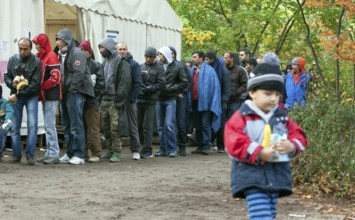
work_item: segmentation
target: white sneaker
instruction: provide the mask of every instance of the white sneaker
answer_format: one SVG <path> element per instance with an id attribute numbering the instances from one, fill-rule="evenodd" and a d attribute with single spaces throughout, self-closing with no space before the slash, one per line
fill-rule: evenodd
<path id="1" fill-rule="evenodd" d="M 134 152 L 133 155 L 132 159 L 135 160 L 140 160 L 141 156 L 140 158 L 140 153 L 138 152 Z"/>
<path id="2" fill-rule="evenodd" d="M 85 163 L 84 159 L 79 158 L 75 156 L 73 156 L 69 161 L 70 164 L 78 165 L 81 164 L 85 164 Z"/>
<path id="3" fill-rule="evenodd" d="M 69 162 L 71 158 L 67 156 L 69 155 L 66 154 L 59 159 L 60 161 L 60 163 L 69 163 Z"/>
<path id="4" fill-rule="evenodd" d="M 100 157 L 94 156 L 90 158 L 89 161 L 90 162 L 96 163 L 94 162 L 100 162 L 101 158 L 100 160 Z"/>

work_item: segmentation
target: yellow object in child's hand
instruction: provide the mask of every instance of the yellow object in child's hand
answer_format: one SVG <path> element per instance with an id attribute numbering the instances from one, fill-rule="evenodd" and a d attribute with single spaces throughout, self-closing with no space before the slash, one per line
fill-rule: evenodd
<path id="1" fill-rule="evenodd" d="M 272 130 L 271 132 L 271 128 L 270 124 L 266 124 L 264 128 L 264 135 L 262 143 L 262 145 L 264 148 L 268 148 L 270 146 L 271 134 Z"/>

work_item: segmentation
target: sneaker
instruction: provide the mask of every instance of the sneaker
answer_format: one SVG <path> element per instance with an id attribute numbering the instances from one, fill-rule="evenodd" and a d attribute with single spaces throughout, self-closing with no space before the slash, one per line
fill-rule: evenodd
<path id="1" fill-rule="evenodd" d="M 10 161 L 10 163 L 20 163 L 21 162 L 21 158 L 17 157 L 18 156 L 13 156 Z"/>
<path id="2" fill-rule="evenodd" d="M 69 161 L 70 164 L 76 165 L 85 164 L 85 163 L 84 159 L 78 158 L 80 157 L 73 156 Z"/>
<path id="3" fill-rule="evenodd" d="M 102 158 L 103 159 L 110 159 L 112 156 L 113 152 L 109 151 L 108 150 Z"/>
<path id="4" fill-rule="evenodd" d="M 169 154 L 170 159 L 171 158 L 175 158 L 177 155 L 177 154 L 176 150 L 171 150 Z"/>
<path id="5" fill-rule="evenodd" d="M 150 152 L 142 152 L 141 154 L 141 158 L 147 159 L 152 158 L 153 158 L 153 154 Z"/>
<path id="6" fill-rule="evenodd" d="M 117 162 L 121 161 L 121 158 L 120 153 L 116 152 L 113 152 L 111 158 L 110 157 L 110 162 Z"/>
<path id="7" fill-rule="evenodd" d="M 60 163 L 60 159 L 57 157 L 50 157 L 46 158 L 44 161 L 43 159 L 43 164 L 59 164 Z"/>
<path id="8" fill-rule="evenodd" d="M 219 148 L 218 151 L 218 153 L 224 153 L 226 151 L 222 148 Z"/>
<path id="9" fill-rule="evenodd" d="M 162 149 L 158 149 L 160 150 L 155 153 L 155 157 L 163 157 L 167 156 L 166 152 L 161 150 Z"/>
<path id="10" fill-rule="evenodd" d="M 44 163 L 42 162 L 50 157 L 39 157 L 41 158 L 37 158 L 36 161 L 36 162 L 40 163 Z"/>
<path id="11" fill-rule="evenodd" d="M 179 153 L 180 156 L 187 156 L 186 148 L 180 148 Z"/>
<path id="12" fill-rule="evenodd" d="M 66 154 L 59 159 L 60 161 L 60 163 L 69 163 L 69 162 L 71 158 Z"/>
<path id="13" fill-rule="evenodd" d="M 35 163 L 34 157 L 29 156 L 29 157 L 26 158 L 27 160 L 28 165 L 34 165 Z"/>
<path id="14" fill-rule="evenodd" d="M 140 160 L 141 157 L 139 152 L 133 152 L 133 154 L 132 159 L 135 160 Z"/>
<path id="15" fill-rule="evenodd" d="M 101 160 L 101 158 L 97 156 L 92 156 L 94 157 L 91 157 L 88 161 L 92 163 L 100 162 Z"/>

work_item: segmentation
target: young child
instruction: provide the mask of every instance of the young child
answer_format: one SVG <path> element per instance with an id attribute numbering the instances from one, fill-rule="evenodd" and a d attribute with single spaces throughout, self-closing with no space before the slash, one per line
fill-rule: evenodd
<path id="1" fill-rule="evenodd" d="M 302 129 L 291 119 L 287 116 L 287 111 L 278 108 L 280 96 L 284 89 L 284 80 L 281 75 L 279 66 L 268 63 L 261 63 L 254 70 L 255 77 L 249 79 L 247 87 L 251 99 L 244 102 L 239 109 L 230 119 L 225 126 L 224 140 L 226 150 L 232 159 L 231 172 L 231 188 L 233 197 L 246 198 L 247 207 L 249 212 L 250 219 L 256 219 L 271 220 L 276 217 L 277 199 L 280 197 L 292 195 L 292 184 L 291 167 L 288 159 L 295 156 L 303 151 L 307 144 L 306 137 Z"/>
<path id="2" fill-rule="evenodd" d="M 10 103 L 7 102 L 9 101 L 2 97 L 2 87 L 0 84 L 0 161 L 2 161 L 2 155 L 5 149 L 6 140 L 7 134 L 9 131 L 12 124 L 11 120 L 12 120 L 13 113 L 13 109 Z"/>

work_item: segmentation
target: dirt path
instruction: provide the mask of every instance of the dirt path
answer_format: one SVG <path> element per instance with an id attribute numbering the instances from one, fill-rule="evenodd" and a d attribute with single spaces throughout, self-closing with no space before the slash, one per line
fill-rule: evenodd
<path id="1" fill-rule="evenodd" d="M 113 164 L 106 161 L 95 164 L 87 164 L 78 166 L 68 165 L 48 165 L 38 164 L 31 166 L 26 165 L 25 160 L 20 164 L 9 164 L 6 160 L 0 164 L 0 194 L 1 198 L 0 219 L 139 219 L 248 219 L 244 201 L 234 199 L 230 196 L 229 187 L 229 160 L 228 155 L 214 152 L 207 156 L 193 155 L 189 154 L 188 157 L 168 158 L 155 158 L 137 161 L 133 161 L 127 147 L 123 152 L 123 161 Z M 295 195 L 279 201 L 278 219 L 344 219 L 346 213 L 335 215 L 330 213 L 322 214 L 322 210 L 325 205 L 310 201 L 306 201 Z M 306 215 L 304 216 L 292 217 L 288 214 Z M 44 153 L 38 152 L 37 157 Z M 188 148 L 189 153 L 193 148 Z"/>

